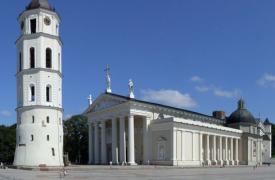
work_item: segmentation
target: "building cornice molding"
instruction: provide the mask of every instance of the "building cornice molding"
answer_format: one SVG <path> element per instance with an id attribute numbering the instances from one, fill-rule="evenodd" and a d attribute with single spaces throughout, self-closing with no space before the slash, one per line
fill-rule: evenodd
<path id="1" fill-rule="evenodd" d="M 139 107 L 146 108 L 144 109 L 149 109 L 153 112 L 158 113 L 164 113 L 164 114 L 176 116 L 180 118 L 193 118 L 200 122 L 207 121 L 206 123 L 213 123 L 222 125 L 222 120 L 217 119 L 213 117 L 200 115 L 196 113 L 192 113 L 187 111 L 182 111 L 166 107 L 164 107 L 156 106 L 140 102 L 133 101 L 129 101 L 132 107 L 134 106 Z"/>
<path id="2" fill-rule="evenodd" d="M 179 123 L 191 125 L 203 127 L 219 130 L 231 132 L 241 134 L 244 132 L 241 130 L 236 129 L 222 126 L 220 125 L 213 124 L 201 122 L 199 121 L 195 121 L 190 119 L 186 119 L 176 118 L 170 117 L 172 118 L 168 118 L 163 120 L 155 121 L 154 123 L 168 122 Z"/>

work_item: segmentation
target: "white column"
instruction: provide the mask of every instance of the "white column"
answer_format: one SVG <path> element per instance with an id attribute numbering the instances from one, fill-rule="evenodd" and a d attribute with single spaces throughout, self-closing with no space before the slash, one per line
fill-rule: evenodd
<path id="1" fill-rule="evenodd" d="M 204 134 L 200 133 L 200 147 L 199 145 L 200 151 L 199 149 L 200 157 L 199 155 L 200 158 L 200 162 L 202 166 L 203 162 L 203 135 Z"/>
<path id="2" fill-rule="evenodd" d="M 92 137 L 93 131 L 92 132 L 93 128 L 93 127 L 91 123 L 89 123 L 89 136 L 88 140 L 89 148 L 89 164 L 92 164 L 93 160 L 93 138 L 92 140 L 93 135 Z"/>
<path id="3" fill-rule="evenodd" d="M 220 160 L 220 165 L 223 165 L 223 140 L 222 142 L 223 137 L 219 137 L 219 143 L 220 153 L 219 162 Z"/>
<path id="4" fill-rule="evenodd" d="M 228 156 L 228 139 L 226 136 L 225 141 L 225 161 L 226 165 L 229 165 Z"/>
<path id="5" fill-rule="evenodd" d="M 124 163 L 122 162 L 126 163 L 126 140 L 125 136 L 126 138 L 125 133 L 125 117 L 120 117 L 120 163 Z"/>
<path id="6" fill-rule="evenodd" d="M 149 124 L 147 117 L 144 117 L 143 120 L 143 163 L 146 164 L 147 164 L 147 161 L 150 160 L 148 156 L 149 151 L 148 150 L 148 137 L 149 139 L 148 134 L 148 122 Z"/>
<path id="7" fill-rule="evenodd" d="M 106 150 L 106 122 L 104 121 L 102 121 L 101 126 L 101 164 L 105 164 L 107 163 L 106 156 L 107 151 Z"/>
<path id="8" fill-rule="evenodd" d="M 234 153 L 233 142 L 233 138 L 230 138 L 230 153 L 231 151 L 230 156 L 231 165 L 234 165 Z"/>
<path id="9" fill-rule="evenodd" d="M 238 144 L 239 146 L 239 140 L 237 139 L 235 139 L 235 164 L 238 165 L 239 165 L 239 149 Z"/>
<path id="10" fill-rule="evenodd" d="M 112 163 L 114 164 L 118 164 L 118 152 L 117 137 L 117 119 L 115 118 L 113 119 L 112 120 Z"/>
<path id="11" fill-rule="evenodd" d="M 209 140 L 209 136 L 207 133 L 206 138 L 206 161 L 207 165 L 210 165 L 211 164 L 210 159 L 210 151 Z"/>
<path id="12" fill-rule="evenodd" d="M 136 165 L 135 160 L 135 145 L 134 128 L 134 117 L 133 115 L 129 115 L 128 120 L 128 150 L 129 148 L 128 157 L 128 164 L 131 165 Z"/>
<path id="13" fill-rule="evenodd" d="M 95 145 L 94 149 L 95 153 L 93 154 L 95 154 L 94 159 L 95 157 L 95 164 L 99 164 L 99 135 L 98 137 L 99 133 L 99 128 L 97 122 L 95 125 L 95 134 L 94 138 L 95 136 L 94 143 L 95 141 L 94 145 Z"/>
<path id="14" fill-rule="evenodd" d="M 216 142 L 216 137 L 214 134 L 213 139 L 213 162 L 216 166 L 217 164 L 217 158 L 216 147 L 217 149 Z"/>

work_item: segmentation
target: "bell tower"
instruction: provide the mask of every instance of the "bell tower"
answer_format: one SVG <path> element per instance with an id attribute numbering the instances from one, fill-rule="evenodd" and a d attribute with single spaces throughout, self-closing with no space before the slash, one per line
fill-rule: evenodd
<path id="1" fill-rule="evenodd" d="M 19 16 L 18 20 L 21 30 L 20 36 L 16 42 L 17 54 L 17 71 L 16 75 L 17 85 L 17 110 L 16 150 L 14 160 L 14 166 L 46 166 L 50 167 L 63 166 L 63 126 L 62 121 L 63 117 L 62 98 L 62 70 L 61 59 L 62 43 L 59 36 L 60 17 L 51 6 L 47 0 L 32 0 L 25 10 Z"/>

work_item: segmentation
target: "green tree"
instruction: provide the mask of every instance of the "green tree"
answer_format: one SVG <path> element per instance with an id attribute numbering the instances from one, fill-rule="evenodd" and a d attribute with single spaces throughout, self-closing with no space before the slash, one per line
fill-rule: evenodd
<path id="1" fill-rule="evenodd" d="M 87 164 L 88 162 L 88 130 L 87 119 L 85 116 L 77 115 L 72 117 L 64 122 L 64 152 L 69 154 L 69 159 L 72 163 L 81 164 Z"/>
<path id="2" fill-rule="evenodd" d="M 4 162 L 6 164 L 12 164 L 13 162 L 15 150 L 16 144 L 16 124 L 9 127 L 4 126 L 0 126 L 0 162 Z"/>
<path id="3" fill-rule="evenodd" d="M 274 158 L 275 156 L 275 126 L 273 123 L 272 125 L 272 154 Z"/>

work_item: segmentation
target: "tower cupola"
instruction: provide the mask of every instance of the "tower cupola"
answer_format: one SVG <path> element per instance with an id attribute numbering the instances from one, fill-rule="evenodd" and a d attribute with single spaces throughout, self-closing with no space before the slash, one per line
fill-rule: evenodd
<path id="1" fill-rule="evenodd" d="M 27 5 L 26 10 L 39 9 L 39 8 L 48 10 L 53 11 L 54 11 L 54 10 L 50 4 L 49 4 L 48 0 L 32 0 L 28 6 Z"/>

